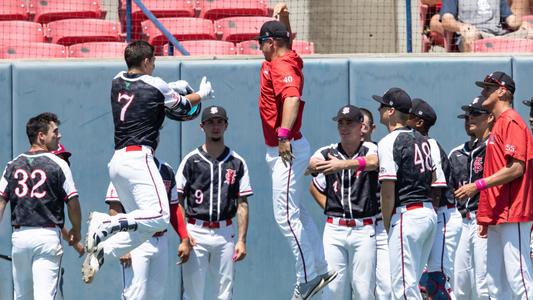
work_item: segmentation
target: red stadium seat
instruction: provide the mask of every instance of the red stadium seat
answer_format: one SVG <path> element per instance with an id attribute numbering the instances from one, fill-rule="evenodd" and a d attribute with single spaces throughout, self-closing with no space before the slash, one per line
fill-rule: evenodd
<path id="1" fill-rule="evenodd" d="M 122 41 L 120 34 L 120 24 L 116 22 L 97 19 L 65 19 L 67 20 L 62 20 L 51 22 L 46 25 L 46 35 L 53 41 L 51 42 L 65 45 L 69 45 L 77 43 L 104 41 Z"/>
<path id="2" fill-rule="evenodd" d="M 5 45 L 0 46 L 0 59 L 9 59 L 32 58 L 67 58 L 67 52 L 64 46 L 56 44 L 46 43 L 17 43 L 19 44 Z"/>
<path id="3" fill-rule="evenodd" d="M 474 52 L 493 53 L 504 53 L 533 52 L 533 40 L 525 39 L 494 38 L 489 38 L 485 39 L 478 40 L 474 42 Z"/>
<path id="4" fill-rule="evenodd" d="M 0 21 L 9 20 L 28 20 L 29 17 L 28 12 L 28 8 L 23 0 L 10 0 L 8 1 L 3 1 L 7 3 L 0 4 Z"/>
<path id="5" fill-rule="evenodd" d="M 44 42 L 45 38 L 42 26 L 38 23 L 26 21 L 0 21 L 0 45 L 16 44 L 26 42 Z"/>
<path id="6" fill-rule="evenodd" d="M 188 51 L 190 55 L 236 55 L 236 48 L 234 44 L 230 42 L 213 40 L 199 40 L 195 41 L 184 41 L 179 43 Z M 163 53 L 165 56 L 168 55 L 168 49 L 169 47 L 168 44 L 163 47 Z M 174 52 L 174 56 L 181 56 L 182 54 L 175 47 Z"/>
<path id="7" fill-rule="evenodd" d="M 88 43 L 73 44 L 69 48 L 69 57 L 80 58 L 107 58 L 124 57 L 124 50 L 128 44 L 120 42 L 90 42 Z"/>
<path id="8" fill-rule="evenodd" d="M 314 44 L 311 42 L 300 40 L 293 40 L 292 45 L 292 49 L 296 51 L 297 53 L 301 55 L 310 54 L 314 54 Z"/>
<path id="9" fill-rule="evenodd" d="M 261 55 L 263 54 L 259 48 L 259 44 L 258 44 L 257 40 L 251 40 L 247 41 L 241 42 L 236 45 L 238 54 L 243 55 Z M 292 45 L 292 49 L 296 51 L 299 55 L 310 54 L 314 54 L 314 43 L 300 40 L 293 40 Z"/>
<path id="10" fill-rule="evenodd" d="M 142 0 L 142 3 L 158 18 L 185 17 L 195 17 L 195 0 Z M 142 32 L 141 22 L 147 19 L 143 11 L 138 7 L 134 1 L 132 1 L 132 35 L 133 39 L 139 39 L 140 35 Z M 121 0 L 120 19 L 122 23 L 123 29 L 125 32 L 125 9 L 126 5 L 125 0 Z"/>
<path id="11" fill-rule="evenodd" d="M 215 39 L 214 27 L 212 21 L 198 18 L 161 18 L 159 20 L 162 24 L 178 41 L 210 39 Z M 167 39 L 164 35 L 150 20 L 142 22 L 143 33 L 147 36 L 150 43 L 156 47 L 160 47 L 164 44 L 168 43 Z"/>
<path id="12" fill-rule="evenodd" d="M 83 0 L 79 1 L 67 0 L 30 0 L 30 10 L 35 13 L 34 20 L 36 22 L 43 23 L 47 23 L 58 20 L 73 18 L 101 18 L 105 17 L 106 12 L 102 10 L 101 0 Z"/>
<path id="13" fill-rule="evenodd" d="M 227 17 L 240 16 L 266 16 L 269 14 L 267 0 L 199 0 L 200 17 L 203 18 L 214 20 Z"/>
<path id="14" fill-rule="evenodd" d="M 231 17 L 222 19 L 216 21 L 216 31 L 219 36 L 220 34 L 223 40 L 233 42 L 239 42 L 254 39 L 259 33 L 261 26 L 267 21 L 274 20 L 273 18 L 265 17 Z"/>

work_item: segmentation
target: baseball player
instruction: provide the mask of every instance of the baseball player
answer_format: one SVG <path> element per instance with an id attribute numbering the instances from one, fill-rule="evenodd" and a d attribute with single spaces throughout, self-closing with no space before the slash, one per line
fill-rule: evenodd
<path id="1" fill-rule="evenodd" d="M 335 272 L 327 272 L 327 267 L 322 246 L 317 228 L 306 209 L 300 201 L 304 188 L 303 178 L 310 154 L 310 145 L 300 131 L 305 101 L 300 100 L 303 88 L 303 62 L 296 52 L 291 49 L 291 35 L 286 25 L 278 21 L 267 21 L 261 28 L 258 41 L 265 58 L 260 71 L 260 85 L 259 108 L 265 141 L 267 148 L 266 160 L 271 171 L 274 215 L 283 235 L 287 238 L 292 252 L 296 259 L 297 282 L 293 295 L 293 299 L 307 299 L 315 294 L 337 276 Z"/>
<path id="2" fill-rule="evenodd" d="M 533 97 L 532 100 L 523 100 L 523 104 L 530 107 L 529 120 L 530 125 L 530 129 L 532 132 L 533 134 L 533 104 L 532 106 Z"/>
<path id="3" fill-rule="evenodd" d="M 434 299 L 438 293 L 453 299 L 452 287 L 454 271 L 454 263 L 455 253 L 462 229 L 462 217 L 456 207 L 455 199 L 453 195 L 452 176 L 451 166 L 446 153 L 438 142 L 433 138 L 428 137 L 429 131 L 436 122 L 437 118 L 435 111 L 425 100 L 416 98 L 412 100 L 412 107 L 407 124 L 410 127 L 415 129 L 423 135 L 427 137 L 431 150 L 431 155 L 433 163 L 436 168 L 436 180 L 432 183 L 433 193 L 433 204 L 437 209 L 437 229 L 433 246 L 431 250 L 426 270 L 427 274 L 427 279 L 439 284 L 429 284 L 425 280 L 420 283 L 425 289 L 428 295 Z"/>
<path id="4" fill-rule="evenodd" d="M 406 126 L 407 119 L 411 109 L 411 100 L 408 94 L 400 88 L 391 88 L 382 97 L 374 95 L 373 99 L 379 102 L 380 121 L 391 132 L 378 143 L 378 152 L 380 169 L 379 176 L 381 183 L 381 209 L 383 217 L 384 226 L 389 235 L 390 266 L 392 293 L 392 299 L 422 299 L 418 284 L 420 277 L 428 259 L 435 235 L 437 219 L 432 203 L 431 187 L 434 169 L 430 146 L 427 138 L 416 131 Z"/>
<path id="5" fill-rule="evenodd" d="M 379 184 L 378 180 L 378 189 L 376 192 L 376 198 L 378 202 L 378 209 L 379 211 L 375 219 L 376 243 L 376 285 L 374 291 L 376 299 L 381 300 L 389 300 L 391 297 L 391 284 L 389 259 L 388 234 L 384 227 L 381 211 L 381 206 Z M 372 135 L 373 131 L 376 127 L 372 113 L 367 108 L 360 108 L 364 118 L 361 130 L 363 141 L 374 143 L 377 147 L 377 143 L 372 140 Z"/>
<path id="6" fill-rule="evenodd" d="M 163 299 L 165 290 L 161 284 L 166 282 L 168 270 L 168 241 L 166 235 L 167 229 L 154 234 L 151 238 L 124 256 L 120 259 L 123 270 L 123 280 L 124 288 L 122 294 L 122 299 Z M 170 202 L 170 217 L 172 225 L 180 237 L 181 241 L 179 255 L 182 262 L 187 262 L 191 247 L 185 226 L 183 211 L 177 197 L 176 184 L 173 169 L 166 163 L 160 161 L 154 157 L 154 161 L 165 185 L 167 195 Z M 112 183 L 110 183 L 107 192 L 105 201 L 109 206 L 109 211 L 110 215 L 117 215 L 125 212 Z M 178 210 L 172 209 L 174 205 L 178 205 Z"/>
<path id="7" fill-rule="evenodd" d="M 214 277 L 215 289 L 217 293 L 216 299 L 232 299 L 233 287 L 234 263 L 244 259 L 246 255 L 246 237 L 248 225 L 248 197 L 253 194 L 246 163 L 237 153 L 226 146 L 224 142 L 224 134 L 228 125 L 228 118 L 225 109 L 219 106 L 210 106 L 203 110 L 200 125 L 205 134 L 205 143 L 185 156 L 180 164 L 176 176 L 177 189 L 180 201 L 186 203 L 185 208 L 187 220 L 187 230 L 194 245 L 188 262 L 183 265 L 183 284 L 184 290 L 183 299 L 204 300 L 206 274 L 211 273 Z M 236 244 L 234 238 L 233 217 L 237 216 L 238 233 Z"/>
<path id="8" fill-rule="evenodd" d="M 162 79 L 152 76 L 155 65 L 154 47 L 144 41 L 134 41 L 125 48 L 125 59 L 129 71 L 118 73 L 112 83 L 111 102 L 115 131 L 115 152 L 108 166 L 110 178 L 115 188 L 122 205 L 127 213 L 114 216 L 94 211 L 89 217 L 89 226 L 86 239 L 87 254 L 82 269 L 84 283 L 90 283 L 104 261 L 104 255 L 119 258 L 152 237 L 154 233 L 165 230 L 169 222 L 169 205 L 163 181 L 153 160 L 153 153 L 166 112 L 173 114 L 188 114 L 201 100 L 213 97 L 213 90 L 209 81 L 204 77 L 197 92 L 182 96 L 172 89 Z M 114 233 L 123 231 L 128 233 L 114 236 Z"/>
<path id="9" fill-rule="evenodd" d="M 530 230 L 533 219 L 533 171 L 533 138 L 525 122 L 512 107 L 515 84 L 512 78 L 503 72 L 495 72 L 486 76 L 483 82 L 475 82 L 478 86 L 483 87 L 482 94 L 486 98 L 481 105 L 494 115 L 495 122 L 487 143 L 484 164 L 483 177 L 458 189 L 455 194 L 457 198 L 471 198 L 479 191 L 480 195 L 477 212 L 478 234 L 487 238 L 487 280 L 490 298 L 504 299 L 510 290 L 514 298 L 533 299 L 533 284 L 531 262 L 529 257 L 530 249 Z"/>
<path id="10" fill-rule="evenodd" d="M 78 195 L 68 164 L 57 156 L 48 152 L 57 149 L 61 135 L 58 127 L 60 122 L 54 113 L 42 113 L 30 119 L 26 125 L 26 131 L 31 146 L 28 152 L 19 155 L 7 164 L 0 181 L 0 221 L 3 215 L 8 200 L 11 206 L 11 223 L 13 228 L 12 241 L 12 264 L 15 299 L 55 299 L 58 293 L 63 248 L 61 242 L 61 229 L 64 225 L 64 207 L 66 203 L 69 219 L 73 227 L 68 232 L 68 241 L 70 245 L 76 245 L 80 241 L 81 213 Z"/>
<path id="11" fill-rule="evenodd" d="M 326 215 L 327 219 L 323 235 L 324 252 L 329 268 L 338 272 L 337 279 L 324 288 L 323 299 L 342 299 L 348 282 L 350 282 L 352 298 L 359 299 L 374 299 L 376 254 L 375 219 L 378 209 L 376 194 L 378 182 L 378 175 L 376 170 L 378 166 L 377 147 L 374 143 L 361 141 L 363 115 L 358 107 L 347 105 L 341 108 L 333 119 L 337 124 L 340 139 L 340 143 L 328 145 L 318 149 L 312 157 L 309 166 L 310 171 L 318 175 L 314 178 L 310 188 L 311 193 Z"/>
<path id="12" fill-rule="evenodd" d="M 471 300 L 475 294 L 475 299 L 489 299 L 486 279 L 487 259 L 487 240 L 478 236 L 477 231 L 476 213 L 479 199 L 479 192 L 472 197 L 462 200 L 462 205 L 461 213 L 463 217 L 462 234 L 457 249 L 455 259 L 454 294 L 458 300 Z M 475 98 L 471 104 L 461 107 L 465 112 L 464 117 L 468 126 L 467 131 L 473 135 L 475 139 L 472 143 L 466 143 L 463 152 L 459 149 L 451 152 L 449 157 L 455 174 L 456 169 L 461 169 L 462 173 L 456 175 L 461 184 L 454 184 L 454 188 L 458 189 L 463 185 L 474 182 L 482 177 L 487 142 L 495 117 L 480 105 L 486 97 L 480 96 Z M 504 298 L 511 299 L 512 295 L 508 295 Z M 465 162 L 463 156 L 467 158 Z"/>

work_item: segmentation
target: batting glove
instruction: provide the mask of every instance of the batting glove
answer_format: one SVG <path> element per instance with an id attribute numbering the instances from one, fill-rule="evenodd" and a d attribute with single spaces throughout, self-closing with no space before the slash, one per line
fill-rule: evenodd
<path id="1" fill-rule="evenodd" d="M 214 91 L 212 88 L 211 83 L 209 80 L 208 82 L 206 76 L 203 77 L 198 90 L 196 93 L 200 96 L 202 100 L 209 99 L 213 99 L 215 98 Z"/>
<path id="2" fill-rule="evenodd" d="M 193 88 L 191 87 L 187 81 L 183 80 L 179 80 L 177 81 L 168 83 L 169 87 L 179 94 L 183 96 L 185 96 L 194 92 Z"/>

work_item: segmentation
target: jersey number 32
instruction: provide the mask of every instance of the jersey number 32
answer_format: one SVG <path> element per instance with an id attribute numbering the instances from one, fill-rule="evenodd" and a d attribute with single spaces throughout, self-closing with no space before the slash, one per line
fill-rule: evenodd
<path id="1" fill-rule="evenodd" d="M 18 180 L 18 185 L 15 189 L 15 194 L 20 198 L 24 197 L 30 192 L 30 197 L 39 199 L 45 197 L 47 193 L 46 191 L 39 192 L 38 190 L 45 182 L 47 178 L 46 174 L 43 170 L 37 169 L 30 174 L 25 170 L 21 169 L 17 169 L 14 173 L 14 177 Z M 30 191 L 27 181 L 31 178 L 32 183 L 38 178 L 37 182 L 33 184 L 33 186 Z"/>

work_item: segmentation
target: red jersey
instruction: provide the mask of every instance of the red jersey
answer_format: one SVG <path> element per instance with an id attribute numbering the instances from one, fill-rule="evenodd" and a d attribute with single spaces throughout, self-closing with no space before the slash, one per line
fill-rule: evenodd
<path id="1" fill-rule="evenodd" d="M 494 187 L 481 191 L 477 216 L 477 220 L 479 224 L 496 224 L 533 221 L 533 139 L 526 124 L 515 110 L 509 109 L 501 114 L 495 122 L 495 123 L 487 144 L 483 177 L 487 177 L 495 173 L 506 166 L 508 161 L 512 158 L 525 162 L 525 166 L 524 175 L 506 184 Z"/>
<path id="2" fill-rule="evenodd" d="M 291 51 L 276 59 L 270 62 L 267 61 L 263 62 L 260 74 L 260 86 L 259 107 L 265 141 L 266 145 L 274 147 L 278 145 L 278 138 L 277 131 L 281 124 L 283 107 L 283 101 L 288 97 L 301 97 L 304 81 L 302 70 L 303 66 L 303 62 L 296 52 L 291 50 Z M 300 98 L 299 112 L 291 130 L 291 138 L 296 138 L 301 137 L 300 129 L 301 127 L 304 102 Z"/>

